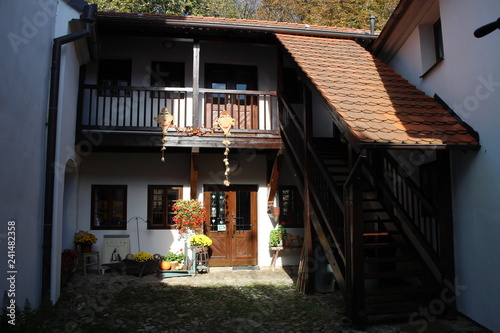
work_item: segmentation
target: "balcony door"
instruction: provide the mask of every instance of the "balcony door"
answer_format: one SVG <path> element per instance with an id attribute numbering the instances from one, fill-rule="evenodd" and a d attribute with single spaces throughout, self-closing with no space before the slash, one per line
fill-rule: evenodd
<path id="1" fill-rule="evenodd" d="M 258 129 L 258 96 L 246 94 L 245 90 L 257 90 L 257 66 L 213 64 L 206 64 L 205 69 L 205 87 L 220 90 L 229 90 L 232 92 L 226 93 L 209 93 L 205 94 L 205 117 L 204 122 L 207 127 L 213 127 L 221 112 L 225 110 L 236 120 L 234 129 Z M 235 92 L 236 90 L 241 91 L 241 93 Z"/>
<path id="2" fill-rule="evenodd" d="M 220 266 L 238 266 L 257 265 L 257 186 L 232 186 L 228 187 L 206 186 L 204 192 L 204 201 L 207 211 L 207 215 L 205 227 L 205 233 L 214 241 L 210 248 L 210 265 L 215 267 Z"/>

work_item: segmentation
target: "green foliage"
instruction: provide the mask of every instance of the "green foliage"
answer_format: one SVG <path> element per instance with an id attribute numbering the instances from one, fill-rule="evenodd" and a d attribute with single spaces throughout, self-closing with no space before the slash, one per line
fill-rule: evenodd
<path id="1" fill-rule="evenodd" d="M 152 0 L 89 0 L 89 3 L 96 3 L 99 10 L 105 11 L 132 12 L 180 15 L 190 15 L 264 20 L 344 27 L 365 29 L 369 29 L 369 15 L 374 14 L 376 18 L 375 27 L 378 30 L 382 29 L 397 4 L 400 0 L 270 0 Z"/>
<path id="2" fill-rule="evenodd" d="M 280 242 L 284 242 L 285 237 L 286 239 L 287 232 L 283 224 L 279 224 L 276 230 L 271 230 L 270 234 L 269 245 L 273 247 L 278 246 Z"/>
<path id="3" fill-rule="evenodd" d="M 163 258 L 164 261 L 172 262 L 176 262 L 183 263 L 185 259 L 188 256 L 182 252 L 182 248 L 178 253 L 170 252 L 165 256 Z"/>

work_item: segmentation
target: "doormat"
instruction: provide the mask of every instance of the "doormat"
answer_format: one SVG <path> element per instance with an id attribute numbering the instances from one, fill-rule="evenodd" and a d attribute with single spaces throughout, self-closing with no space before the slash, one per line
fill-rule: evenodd
<path id="1" fill-rule="evenodd" d="M 260 270 L 260 267 L 258 266 L 233 266 L 232 269 L 235 270 Z"/>

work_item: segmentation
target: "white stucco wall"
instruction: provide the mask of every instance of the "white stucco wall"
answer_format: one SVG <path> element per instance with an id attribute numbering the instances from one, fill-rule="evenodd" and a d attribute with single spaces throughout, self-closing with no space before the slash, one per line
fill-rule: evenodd
<path id="1" fill-rule="evenodd" d="M 479 132 L 481 148 L 478 152 L 455 151 L 452 155 L 453 194 L 456 274 L 458 310 L 483 325 L 494 331 L 500 331 L 500 318 L 497 313 L 500 306 L 500 286 L 497 281 L 500 274 L 500 247 L 497 236 L 500 232 L 500 215 L 497 198 L 500 181 L 498 170 L 500 163 L 500 137 L 498 129 L 500 122 L 500 67 L 499 63 L 500 45 L 500 31 L 496 30 L 487 36 L 478 39 L 473 36 L 474 29 L 497 19 L 500 12 L 500 2 L 496 0 L 469 1 L 465 0 L 440 0 L 440 8 L 444 45 L 444 60 L 422 79 L 418 30 L 413 33 L 389 65 L 430 96 L 437 94 L 466 122 Z"/>
<path id="2" fill-rule="evenodd" d="M 116 153 L 93 153 L 84 158 L 80 166 L 77 217 L 75 228 L 73 232 L 90 229 L 91 195 L 91 184 L 114 184 L 127 185 L 127 214 L 128 220 L 136 216 L 147 220 L 147 186 L 156 184 L 179 185 L 184 186 L 183 195 L 185 199 L 189 199 L 190 192 L 189 183 L 190 162 L 189 154 L 169 152 L 167 148 L 165 164 L 160 161 L 160 153 L 140 153 L 136 154 Z M 268 245 L 269 233 L 273 226 L 267 214 L 266 158 L 254 150 L 248 149 L 244 150 L 232 149 L 230 153 L 232 158 L 237 159 L 240 163 L 239 169 L 231 175 L 231 184 L 258 185 L 258 266 L 269 266 L 271 261 Z M 129 234 L 131 239 L 131 254 L 140 250 L 165 255 L 169 248 L 175 249 L 183 247 L 183 242 L 178 239 L 177 231 L 171 230 L 148 230 L 146 223 L 139 220 L 139 238 L 137 234 L 137 222 L 133 219 L 128 225 L 127 230 L 96 230 L 92 231 L 99 239 L 95 246 L 96 250 L 102 250 L 103 234 Z M 221 184 L 224 178 L 223 155 L 223 148 L 219 153 L 200 153 L 199 188 L 199 201 L 203 200 L 203 184 Z"/>
<path id="3" fill-rule="evenodd" d="M 79 85 L 79 77 L 80 65 L 73 42 L 62 46 L 61 53 L 58 117 L 54 197 L 54 215 L 52 245 L 51 299 L 55 301 L 59 298 L 60 290 L 61 252 L 65 249 L 74 247 L 64 236 L 69 228 L 73 230 L 71 221 L 67 219 L 74 211 L 76 204 L 77 174 L 81 156 L 75 149 L 75 136 L 77 112 L 77 101 Z M 79 18 L 80 13 L 62 2 L 58 9 L 54 37 L 60 37 L 77 31 L 70 31 L 69 21 Z"/>
<path id="4" fill-rule="evenodd" d="M 0 60 L 0 106 L 0 146 L 2 153 L 2 162 L 0 168 L 0 292 L 11 289 L 6 278 L 10 276 L 7 271 L 16 271 L 15 288 L 12 294 L 17 306 L 22 307 L 27 298 L 34 307 L 39 304 L 40 298 L 43 197 L 43 190 L 45 162 L 45 122 L 47 111 L 51 47 L 54 33 L 54 24 L 57 1 L 46 1 L 25 0 L 21 1 L 0 1 L 0 8 Z M 8 248 L 7 227 L 7 221 L 15 221 L 15 257 L 8 258 Z M 15 259 L 15 268 L 7 268 L 8 259 Z"/>

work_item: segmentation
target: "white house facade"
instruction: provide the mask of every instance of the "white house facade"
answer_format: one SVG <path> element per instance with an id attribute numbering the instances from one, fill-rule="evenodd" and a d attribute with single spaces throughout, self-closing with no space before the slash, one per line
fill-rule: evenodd
<path id="1" fill-rule="evenodd" d="M 481 149 L 474 152 L 456 151 L 451 155 L 452 174 L 454 233 L 457 293 L 457 306 L 459 311 L 494 331 L 500 330 L 500 319 L 496 311 L 500 306 L 500 288 L 496 280 L 499 273 L 500 249 L 496 235 L 500 232 L 500 228 L 497 195 L 500 178 L 497 171 L 500 163 L 497 126 L 500 120 L 500 71 L 498 55 L 500 51 L 500 31 L 496 29 L 484 37 L 476 38 L 473 33 L 480 27 L 497 20 L 500 12 L 500 4 L 497 0 L 467 1 L 440 0 L 436 1 L 402 1 L 399 6 L 400 14 L 390 22 L 375 46 L 375 51 L 381 59 L 429 96 L 437 95 L 462 119 L 479 133 Z M 427 33 L 439 19 L 442 31 L 442 59 L 429 63 L 428 54 L 434 52 L 434 39 Z"/>

